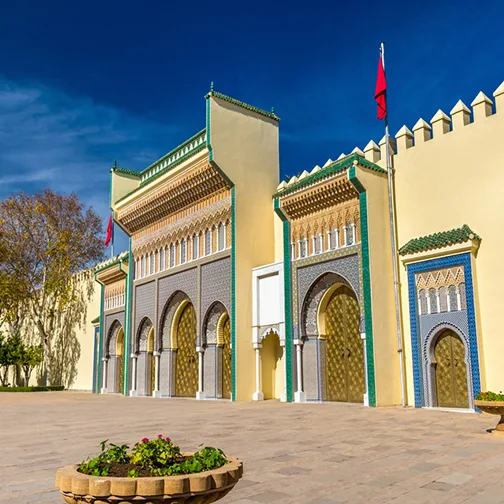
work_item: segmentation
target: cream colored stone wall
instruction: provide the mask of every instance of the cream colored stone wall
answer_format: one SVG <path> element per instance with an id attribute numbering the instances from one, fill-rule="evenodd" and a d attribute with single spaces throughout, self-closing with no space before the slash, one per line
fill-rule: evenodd
<path id="1" fill-rule="evenodd" d="M 366 190 L 367 196 L 368 233 L 370 257 L 370 270 L 372 305 L 376 401 L 376 406 L 387 406 L 401 404 L 400 369 L 397 348 L 397 326 L 395 320 L 395 306 L 393 284 L 392 259 L 388 203 L 387 176 L 359 166 L 355 174 Z"/>
<path id="2" fill-rule="evenodd" d="M 471 110 L 459 101 L 451 112 L 451 117 L 441 111 L 435 114 L 430 124 L 420 119 L 415 125 L 413 134 L 404 126 L 396 135 L 397 153 L 394 158 L 396 173 L 396 197 L 398 236 L 398 245 L 402 246 L 413 238 L 461 227 L 465 223 L 483 239 L 474 262 L 473 274 L 477 315 L 477 326 L 479 342 L 479 355 L 482 389 L 504 390 L 504 376 L 502 372 L 501 357 L 504 353 L 501 311 L 502 289 L 500 272 L 504 242 L 504 199 L 501 194 L 504 182 L 504 82 L 495 93 L 496 113 L 492 110 L 492 102 L 481 92 L 472 103 L 473 120 L 469 121 Z M 408 386 L 408 403 L 413 404 L 413 382 L 411 356 L 411 339 L 406 269 L 401 264 L 401 294 L 407 362 Z M 430 259 L 446 252 L 439 250 L 431 252 Z M 449 253 L 459 253 L 457 248 Z"/>
<path id="3" fill-rule="evenodd" d="M 272 196 L 276 189 L 279 177 L 278 123 L 271 119 L 246 110 L 214 97 L 210 97 L 210 141 L 214 155 L 214 160 L 219 167 L 235 185 L 236 275 L 236 338 L 237 400 L 250 400 L 254 391 L 255 362 L 252 344 L 252 268 L 275 262 L 274 241 L 274 224 L 272 204 Z"/>

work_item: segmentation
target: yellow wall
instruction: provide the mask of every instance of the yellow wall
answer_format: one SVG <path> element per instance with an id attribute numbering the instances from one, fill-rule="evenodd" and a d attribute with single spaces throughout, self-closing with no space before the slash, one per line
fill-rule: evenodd
<path id="1" fill-rule="evenodd" d="M 213 150 L 214 160 L 235 185 L 236 275 L 236 338 L 237 400 L 250 400 L 254 391 L 254 351 L 252 345 L 252 281 L 251 268 L 274 262 L 274 231 L 272 203 L 272 194 L 275 192 L 279 177 L 278 125 L 276 121 L 246 110 L 214 97 L 210 97 L 210 142 Z"/>
<path id="2" fill-rule="evenodd" d="M 128 194 L 139 186 L 140 182 L 139 178 L 133 176 L 118 172 L 112 172 L 111 191 L 111 201 L 113 206 L 116 202 L 123 197 Z"/>
<path id="3" fill-rule="evenodd" d="M 87 309 L 85 323 L 81 329 L 77 328 L 76 335 L 81 347 L 81 353 L 77 368 L 77 375 L 76 380 L 70 388 L 74 390 L 85 390 L 92 391 L 93 371 L 95 328 L 91 321 L 100 315 L 100 297 L 101 287 L 97 282 L 93 282 L 94 288 L 91 298 L 87 305 Z"/>
<path id="4" fill-rule="evenodd" d="M 278 336 L 272 332 L 262 340 L 262 349 L 260 350 L 261 360 L 261 389 L 264 395 L 264 399 L 279 399 L 284 390 L 284 374 L 283 349 L 280 345 Z"/>
<path id="5" fill-rule="evenodd" d="M 377 406 L 383 406 L 401 404 L 401 396 L 399 362 L 397 351 L 397 328 L 395 320 L 395 305 L 393 285 L 392 257 L 390 235 L 387 179 L 386 174 L 381 174 L 362 167 L 357 167 L 357 177 L 366 189 L 368 208 L 368 234 L 369 238 L 373 331 L 375 375 L 375 379 Z"/>
<path id="6" fill-rule="evenodd" d="M 502 371 L 501 358 L 504 353 L 504 341 L 500 316 L 502 293 L 497 269 L 501 262 L 504 243 L 504 199 L 501 194 L 504 183 L 504 93 L 497 97 L 497 113 L 485 117 L 489 109 L 483 102 L 473 106 L 475 121 L 466 125 L 460 119 L 461 113 L 455 114 L 453 131 L 443 133 L 440 121 L 436 123 L 433 137 L 425 143 L 421 141 L 424 136 L 424 129 L 417 130 L 414 147 L 406 148 L 406 136 L 397 138 L 398 151 L 395 156 L 398 235 L 398 245 L 402 246 L 413 238 L 460 227 L 465 223 L 482 238 L 477 257 L 474 261 L 473 275 L 478 317 L 477 322 L 480 343 L 479 352 L 482 388 L 499 391 L 504 389 L 504 375 Z M 411 337 L 409 321 L 407 282 L 405 266 L 401 265 L 401 285 L 405 342 L 407 346 L 408 393 L 409 403 L 413 404 L 413 382 L 411 360 Z"/>

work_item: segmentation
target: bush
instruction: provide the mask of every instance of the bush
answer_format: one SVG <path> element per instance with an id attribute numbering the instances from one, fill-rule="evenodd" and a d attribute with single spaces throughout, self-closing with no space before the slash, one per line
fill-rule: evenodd
<path id="1" fill-rule="evenodd" d="M 26 387 L 0 387 L 0 392 L 37 392 L 58 391 L 62 391 L 66 388 L 63 386 L 30 386 Z"/>
<path id="2" fill-rule="evenodd" d="M 87 459 L 80 464 L 79 471 L 85 474 L 96 476 L 125 476 L 129 477 L 152 476 L 169 476 L 198 473 L 221 467 L 228 462 L 222 450 L 210 447 L 205 447 L 192 455 L 186 456 L 181 453 L 179 447 L 172 442 L 170 438 L 165 438 L 160 434 L 157 439 L 150 440 L 146 438 L 135 444 L 132 450 L 128 453 L 129 445 L 122 445 L 108 444 L 108 440 L 101 443 L 101 454 L 92 459 Z"/>
<path id="3" fill-rule="evenodd" d="M 476 400 L 487 401 L 504 401 L 504 395 L 501 390 L 499 394 L 489 391 L 485 392 L 479 392 L 476 397 Z"/>

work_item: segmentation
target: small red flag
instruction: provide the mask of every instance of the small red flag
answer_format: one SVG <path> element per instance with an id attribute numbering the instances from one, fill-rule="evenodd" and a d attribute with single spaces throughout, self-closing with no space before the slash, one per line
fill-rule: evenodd
<path id="1" fill-rule="evenodd" d="M 386 89 L 387 89 L 385 73 L 383 65 L 383 60 L 380 54 L 378 65 L 378 71 L 375 92 L 375 99 L 378 105 L 378 119 L 381 120 L 385 118 L 387 114 L 386 97 Z"/>
<path id="2" fill-rule="evenodd" d="M 107 229 L 107 233 L 105 242 L 105 246 L 108 247 L 111 240 L 112 239 L 113 227 L 112 215 L 110 215 L 108 224 Z"/>

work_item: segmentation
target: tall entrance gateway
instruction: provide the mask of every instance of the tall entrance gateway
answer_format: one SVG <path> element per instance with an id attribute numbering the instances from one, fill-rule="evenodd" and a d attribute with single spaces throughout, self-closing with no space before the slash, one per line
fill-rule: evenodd
<path id="1" fill-rule="evenodd" d="M 177 342 L 176 371 L 176 381 L 175 390 L 176 396 L 187 397 L 195 397 L 198 389 L 198 358 L 196 350 L 196 316 L 194 308 L 192 304 L 188 303 L 183 309 L 178 322 L 177 329 Z"/>
<path id="2" fill-rule="evenodd" d="M 465 351 L 464 344 L 455 332 L 448 329 L 441 333 L 436 342 L 434 351 L 436 376 L 436 387 L 438 407 L 457 408 L 469 408 L 467 380 L 467 371 L 465 361 Z"/>
<path id="3" fill-rule="evenodd" d="M 326 368 L 327 400 L 345 402 L 362 402 L 365 391 L 364 362 L 363 345 L 359 330 L 360 315 L 358 302 L 352 290 L 346 286 L 342 286 L 335 291 L 328 303 L 326 310 L 326 349 L 327 361 Z"/>

